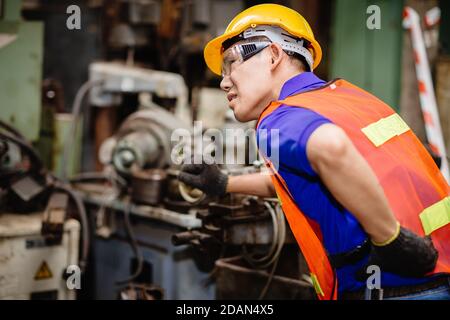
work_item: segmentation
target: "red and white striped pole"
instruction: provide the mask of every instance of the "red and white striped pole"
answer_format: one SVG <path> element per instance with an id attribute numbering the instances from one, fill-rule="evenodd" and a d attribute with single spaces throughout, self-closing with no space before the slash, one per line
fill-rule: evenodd
<path id="1" fill-rule="evenodd" d="M 419 94 L 421 107 L 425 125 L 426 132 L 430 147 L 433 152 L 441 158 L 441 171 L 448 183 L 450 182 L 449 167 L 447 156 L 441 128 L 433 84 L 431 78 L 431 74 L 422 31 L 420 24 L 420 18 L 416 11 L 410 7 L 405 7 L 403 14 L 403 26 L 410 31 L 414 55 L 416 74 L 418 81 Z"/>

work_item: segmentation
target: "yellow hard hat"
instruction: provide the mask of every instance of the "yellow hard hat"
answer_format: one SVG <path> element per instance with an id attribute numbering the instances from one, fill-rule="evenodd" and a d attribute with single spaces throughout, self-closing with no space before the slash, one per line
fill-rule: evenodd
<path id="1" fill-rule="evenodd" d="M 205 47 L 204 52 L 204 59 L 209 69 L 217 75 L 221 75 L 222 55 L 222 46 L 225 41 L 238 35 L 250 27 L 254 28 L 258 25 L 266 25 L 277 26 L 285 30 L 294 36 L 305 39 L 311 44 L 308 49 L 311 53 L 314 61 L 313 66 L 313 70 L 317 67 L 321 60 L 322 56 L 322 51 L 320 45 L 315 39 L 311 28 L 304 17 L 294 10 L 281 5 L 273 4 L 261 4 L 249 8 L 240 13 L 232 20 L 223 34 L 210 41 Z"/>

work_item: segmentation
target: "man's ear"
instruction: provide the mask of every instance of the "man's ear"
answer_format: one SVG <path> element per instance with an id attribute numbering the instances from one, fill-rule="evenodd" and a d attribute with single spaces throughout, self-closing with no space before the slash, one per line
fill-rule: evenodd
<path id="1" fill-rule="evenodd" d="M 280 45 L 276 43 L 272 43 L 269 48 L 270 48 L 271 68 L 271 70 L 274 70 L 281 62 L 283 58 L 283 51 Z"/>

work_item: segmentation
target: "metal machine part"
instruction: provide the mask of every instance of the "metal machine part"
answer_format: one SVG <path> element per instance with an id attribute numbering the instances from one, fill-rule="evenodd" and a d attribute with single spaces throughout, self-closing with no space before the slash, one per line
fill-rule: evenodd
<path id="1" fill-rule="evenodd" d="M 38 181 L 30 175 L 26 175 L 15 182 L 11 186 L 11 190 L 24 201 L 27 202 L 34 198 L 34 197 L 38 195 L 46 189 L 45 185 L 42 181 Z"/>
<path id="2" fill-rule="evenodd" d="M 83 236 L 82 257 L 79 262 L 80 269 L 84 271 L 87 259 L 89 248 L 89 235 L 87 218 L 84 206 L 79 198 L 70 188 L 66 186 L 57 178 L 47 171 L 39 154 L 31 144 L 24 137 L 18 130 L 0 121 L 0 126 L 9 133 L 7 134 L 0 131 L 0 139 L 13 143 L 27 156 L 22 159 L 19 167 L 9 175 L 8 179 L 3 179 L 2 184 L 6 185 L 7 192 L 2 192 L 0 198 L 1 210 L 18 213 L 31 213 L 41 211 L 48 202 L 48 196 L 51 189 L 58 190 L 68 194 L 75 203 L 82 226 Z M 61 235 L 58 234 L 65 219 L 65 206 L 59 202 L 60 210 L 56 216 L 49 214 L 46 215 L 47 223 L 50 220 L 58 225 L 57 230 L 54 235 L 56 242 L 60 242 Z"/>
<path id="3" fill-rule="evenodd" d="M 198 204 L 203 201 L 206 197 L 206 194 L 204 193 L 200 190 L 195 188 L 193 188 L 181 182 L 179 182 L 178 187 L 179 185 L 179 190 L 180 194 L 183 198 L 185 200 L 192 205 L 194 205 Z"/>
<path id="4" fill-rule="evenodd" d="M 144 205 L 131 205 L 130 214 L 141 217 L 164 222 L 166 224 L 189 229 L 200 228 L 202 224 L 201 220 L 196 217 L 194 211 L 190 212 L 186 214 L 161 207 Z M 99 198 L 101 197 L 89 196 L 87 193 L 84 198 L 84 201 L 90 204 L 98 206 L 103 206 L 115 212 L 119 212 L 124 210 L 128 203 L 116 200 L 112 201 Z"/>
<path id="5" fill-rule="evenodd" d="M 120 292 L 120 300 L 162 300 L 164 296 L 164 292 L 163 289 L 153 285 L 149 285 L 135 284 L 132 283 Z"/>
<path id="6" fill-rule="evenodd" d="M 189 128 L 191 121 L 191 113 L 188 107 L 188 92 L 183 77 L 179 74 L 142 68 L 128 64 L 114 62 L 98 62 L 90 64 L 89 74 L 90 82 L 101 81 L 101 85 L 93 87 L 90 93 L 90 104 L 97 107 L 113 107 L 121 104 L 123 94 L 139 94 L 140 102 L 139 111 L 129 116 L 113 138 L 100 138 L 97 146 L 100 160 L 103 165 L 113 163 L 115 167 L 121 174 L 129 175 L 131 166 L 135 163 L 142 169 L 150 168 L 161 168 L 170 164 L 170 144 L 172 132 L 176 129 Z M 151 94 L 164 99 L 176 99 L 174 113 L 169 112 L 156 104 L 150 99 L 141 99 L 141 96 L 147 96 Z M 102 135 L 98 131 L 99 138 Z M 138 134 L 131 134 L 138 131 Z"/>
<path id="7" fill-rule="evenodd" d="M 160 145 L 156 137 L 149 132 L 143 131 L 132 132 L 121 139 L 117 144 L 114 150 L 113 160 L 113 164 L 118 171 L 123 172 L 129 172 L 134 164 L 141 168 L 153 165 L 158 167 L 157 161 L 159 159 L 159 149 Z"/>
<path id="8" fill-rule="evenodd" d="M 211 2 L 207 0 L 194 0 L 193 3 L 193 16 L 192 18 L 194 25 L 199 26 L 205 26 L 205 27 L 209 26 L 209 25 L 211 21 Z"/>
<path id="9" fill-rule="evenodd" d="M 273 230 L 276 223 L 271 217 L 266 201 L 250 196 L 242 196 L 229 203 L 211 202 L 208 207 L 207 211 L 202 212 L 197 215 L 203 221 L 204 225 L 212 225 L 223 230 L 222 239 L 223 242 L 231 245 L 266 245 L 274 242 L 274 234 Z"/>
<path id="10" fill-rule="evenodd" d="M 197 216 L 202 222 L 202 228 L 177 233 L 172 238 L 172 242 L 175 246 L 188 244 L 193 248 L 197 258 L 196 263 L 199 267 L 207 270 L 214 268 L 217 272 L 217 297 L 231 297 L 235 291 L 239 289 L 239 283 L 250 281 L 257 283 L 254 289 L 245 291 L 244 297 L 258 297 L 262 299 L 266 297 L 283 297 L 286 293 L 290 298 L 297 297 L 311 297 L 313 293 L 310 283 L 298 280 L 299 276 L 274 276 L 277 271 L 282 275 L 293 270 L 303 274 L 300 266 L 302 259 L 299 259 L 297 250 L 294 254 L 286 254 L 291 247 L 297 248 L 296 244 L 289 246 L 295 242 L 290 233 L 286 233 L 286 224 L 283 213 L 277 199 L 265 199 L 244 195 L 233 195 L 235 196 L 209 203 L 208 208 L 197 212 Z M 227 250 L 241 255 L 229 261 L 225 259 Z M 258 281 L 252 279 L 258 277 Z M 299 263 L 298 267 L 294 262 Z M 266 269 L 270 268 L 270 272 Z"/>
<path id="11" fill-rule="evenodd" d="M 208 282 L 210 274 L 202 271 L 196 265 L 192 257 L 193 253 L 190 247 L 183 246 L 175 247 L 171 244 L 171 237 L 174 233 L 182 231 L 186 226 L 180 226 L 168 221 L 160 221 L 156 215 L 152 216 L 140 215 L 139 219 L 133 219 L 133 229 L 139 242 L 140 249 L 144 258 L 144 265 L 151 265 L 153 277 L 149 277 L 148 273 L 144 274 L 145 279 L 137 279 L 133 283 L 138 282 L 137 280 L 163 288 L 164 292 L 164 299 L 210 300 L 214 298 L 215 287 L 213 283 Z M 93 243 L 95 255 L 93 255 L 94 281 L 95 290 L 94 299 L 117 299 L 116 292 L 122 289 L 116 285 L 114 281 L 125 278 L 136 267 L 130 261 L 135 260 L 133 252 L 130 248 L 125 232 L 123 219 L 117 219 L 117 230 L 110 239 L 94 239 Z M 137 213 L 139 209 L 135 207 L 131 210 L 133 215 Z M 188 217 L 184 214 L 177 214 L 181 217 Z M 117 215 L 117 210 L 109 213 Z"/>
<path id="12" fill-rule="evenodd" d="M 187 106 L 188 100 L 188 94 L 186 85 L 182 76 L 178 74 L 168 72 L 146 69 L 115 62 L 97 62 L 90 65 L 89 74 L 90 81 L 100 80 L 104 81 L 102 86 L 93 88 L 90 93 L 90 101 L 92 105 L 100 107 L 107 107 L 119 105 L 121 102 L 121 94 L 126 93 L 142 93 L 146 92 L 153 93 L 162 98 L 172 98 L 177 99 L 176 103 L 175 114 L 186 124 L 190 124 L 190 113 Z"/>
<path id="13" fill-rule="evenodd" d="M 9 179 L 5 179 L 7 184 L 10 184 L 4 189 L 8 191 L 4 195 L 2 201 L 3 205 L 1 209 L 2 210 L 19 213 L 26 213 L 35 212 L 44 208 L 46 201 L 48 185 L 45 178 L 35 173 L 29 173 L 17 172 L 16 174 L 12 174 Z"/>
<path id="14" fill-rule="evenodd" d="M 20 163 L 22 159 L 20 149 L 20 147 L 15 144 L 11 142 L 1 140 L 0 142 L 3 146 L 2 151 L 0 155 L 0 169 L 3 170 L 10 170 L 15 168 Z"/>
<path id="15" fill-rule="evenodd" d="M 172 147 L 170 142 L 173 131 L 177 129 L 184 129 L 190 132 L 189 127 L 183 123 L 180 119 L 164 109 L 157 107 L 151 107 L 131 114 L 123 123 L 115 135 L 104 143 L 100 149 L 100 157 L 104 164 L 112 163 L 115 169 L 121 174 L 130 175 L 133 167 L 141 170 L 151 168 L 164 168 L 171 165 L 171 153 Z"/>
<path id="16" fill-rule="evenodd" d="M 271 285 L 265 297 L 267 299 L 284 299 L 307 300 L 315 300 L 316 296 L 313 287 L 309 282 L 301 279 L 301 274 L 289 275 L 272 275 L 262 270 L 257 270 L 247 265 L 241 257 L 230 257 L 217 260 L 216 265 L 216 299 L 233 299 L 237 300 L 246 299 L 256 299 L 261 298 L 261 293 L 267 286 L 268 281 L 270 280 Z"/>
<path id="17" fill-rule="evenodd" d="M 64 223 L 66 219 L 68 204 L 69 197 L 66 193 L 58 192 L 54 192 L 50 197 L 47 206 L 46 210 L 44 212 L 42 224 L 41 233 L 45 238 L 48 244 L 60 244 L 62 240 Z"/>
<path id="18" fill-rule="evenodd" d="M 234 195 L 233 197 L 215 202 L 210 202 L 207 208 L 197 210 L 197 216 L 202 222 L 202 227 L 197 229 L 185 231 L 174 235 L 171 240 L 175 246 L 188 244 L 203 254 L 202 260 L 210 260 L 209 266 L 220 257 L 221 247 L 226 246 L 238 246 L 244 249 L 243 253 L 247 261 L 255 267 L 272 265 L 279 256 L 281 249 L 286 242 L 285 223 L 282 214 L 274 209 L 274 203 L 256 197 L 244 195 Z M 257 254 L 249 254 L 245 248 L 251 245 L 265 248 Z"/>
<path id="19" fill-rule="evenodd" d="M 160 23 L 161 15 L 161 2 L 153 0 L 142 0 L 140 1 L 131 1 L 129 5 L 129 19 L 132 24 L 140 25 L 147 24 L 152 24 L 156 25 Z"/>
<path id="20" fill-rule="evenodd" d="M 113 47 L 119 48 L 126 47 L 134 47 L 146 45 L 148 41 L 143 35 L 139 35 L 138 33 L 134 31 L 130 25 L 124 23 L 120 23 L 113 27 L 110 36 L 108 40 L 109 45 Z"/>
<path id="21" fill-rule="evenodd" d="M 167 175 L 165 171 L 160 169 L 150 169 L 148 170 L 137 170 L 132 172 L 131 185 L 131 198 L 133 202 L 138 203 L 152 205 L 157 205 L 161 202 L 162 198 L 165 193 Z"/>
<path id="22" fill-rule="evenodd" d="M 19 129 L 27 139 L 34 141 L 38 139 L 40 130 L 41 106 L 41 84 L 44 55 L 44 21 L 24 21 L 21 12 L 22 8 L 21 1 L 0 1 L 1 10 L 0 19 L 0 102 L 1 106 L 0 119 Z"/>

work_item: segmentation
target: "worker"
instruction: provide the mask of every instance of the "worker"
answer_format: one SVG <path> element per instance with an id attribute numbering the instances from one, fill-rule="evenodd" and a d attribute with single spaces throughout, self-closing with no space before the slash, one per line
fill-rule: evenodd
<path id="1" fill-rule="evenodd" d="M 450 188 L 429 154 L 404 121 L 388 106 L 377 98 L 347 81 L 340 79 L 326 83 L 312 72 L 321 62 L 322 52 L 307 21 L 296 11 L 277 4 L 260 4 L 247 9 L 236 16 L 230 23 L 224 33 L 208 43 L 204 50 L 205 61 L 211 71 L 223 77 L 219 87 L 226 92 L 230 107 L 239 121 L 257 120 L 257 144 L 267 143 L 266 151 L 277 147 L 279 158 L 277 162 L 267 154 L 262 154 L 272 175 L 258 173 L 227 177 L 214 163 L 184 164 L 179 175 L 179 180 L 214 196 L 221 196 L 227 193 L 243 193 L 266 197 L 277 195 L 290 227 L 309 267 L 311 281 L 319 299 L 450 299 Z M 381 271 L 379 287 L 370 281 L 377 268 Z M 271 133 L 278 129 L 278 146 L 271 145 Z"/>

